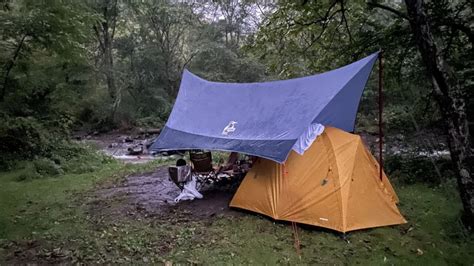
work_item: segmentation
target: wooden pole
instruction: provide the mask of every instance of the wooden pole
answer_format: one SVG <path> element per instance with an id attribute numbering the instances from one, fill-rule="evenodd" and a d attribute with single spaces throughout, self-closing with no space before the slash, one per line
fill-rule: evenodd
<path id="1" fill-rule="evenodd" d="M 382 122 L 383 116 L 382 117 L 383 111 L 383 50 L 381 50 L 379 54 L 379 76 L 378 74 L 379 79 L 378 98 L 379 112 L 378 116 L 379 136 L 379 177 L 382 182 L 383 172 L 383 120 Z"/>

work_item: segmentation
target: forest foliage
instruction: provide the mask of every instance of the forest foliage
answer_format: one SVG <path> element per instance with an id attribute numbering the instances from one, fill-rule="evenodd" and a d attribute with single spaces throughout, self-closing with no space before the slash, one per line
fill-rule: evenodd
<path id="1" fill-rule="evenodd" d="M 380 49 L 384 49 L 385 65 L 385 127 L 389 136 L 397 136 L 404 141 L 423 132 L 444 135 L 444 122 L 439 108 L 435 103 L 430 79 L 426 73 L 404 10 L 404 3 L 397 1 L 251 1 L 122 1 L 112 0 L 90 1 L 40 1 L 26 0 L 16 1 L 2 0 L 0 14 L 0 122 L 0 160 L 5 168 L 11 160 L 45 157 L 51 159 L 60 143 L 67 142 L 73 129 L 91 132 L 139 126 L 160 128 L 167 119 L 178 91 L 181 74 L 185 68 L 208 80 L 231 82 L 247 82 L 290 78 L 308 75 L 339 67 Z M 473 61 L 472 4 L 468 1 L 443 1 L 428 1 L 427 10 L 437 39 L 447 60 L 464 85 L 468 116 L 473 114 Z M 364 95 L 358 117 L 358 130 L 372 132 L 376 125 L 376 74 L 373 74 Z M 421 141 L 419 146 L 441 149 L 446 146 Z"/>
<path id="2" fill-rule="evenodd" d="M 254 18 L 249 3 L 195 3 L 159 1 L 142 2 L 102 1 L 87 2 L 39 1 L 8 1 L 2 1 L 0 16 L 0 64 L 2 68 L 0 79 L 0 159 L 4 166 L 11 160 L 53 156 L 58 145 L 69 138 L 72 130 L 99 131 L 138 126 L 161 127 L 166 120 L 176 96 L 182 71 L 186 68 L 205 78 L 222 81 L 246 82 L 264 79 L 265 67 L 252 57 L 245 54 L 241 48 L 252 29 Z"/>

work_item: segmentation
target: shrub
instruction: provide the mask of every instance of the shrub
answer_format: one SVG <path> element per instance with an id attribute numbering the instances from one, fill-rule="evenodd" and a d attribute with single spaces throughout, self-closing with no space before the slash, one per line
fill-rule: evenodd
<path id="1" fill-rule="evenodd" d="M 0 119 L 0 124 L 3 124 L 0 128 L 0 161 L 7 162 L 13 160 L 33 158 L 36 155 L 41 155 L 50 145 L 47 132 L 39 121 L 32 117 L 26 117 L 8 118 L 4 117 Z"/>
<path id="2" fill-rule="evenodd" d="M 163 121 L 158 117 L 143 117 L 145 118 L 141 118 L 137 119 L 137 123 L 136 121 L 137 126 L 141 127 L 156 128 L 162 128 L 164 125 Z"/>
<path id="3" fill-rule="evenodd" d="M 430 158 L 426 156 L 406 155 L 407 156 L 397 155 L 390 155 L 385 158 L 384 168 L 391 177 L 404 184 L 413 184 L 419 182 L 438 184 L 453 176 L 452 168 L 452 164 L 449 159 L 441 158 Z M 433 164 L 435 163 L 441 175 L 440 177 Z"/>
<path id="4" fill-rule="evenodd" d="M 49 159 L 45 158 L 41 158 L 41 159 L 36 160 L 33 162 L 36 172 L 42 176 L 56 176 L 64 174 L 64 172 L 60 165 Z"/>
<path id="5" fill-rule="evenodd" d="M 114 159 L 100 152 L 89 146 L 83 145 L 84 144 L 68 141 L 61 141 L 46 153 L 48 157 L 39 157 L 32 161 L 17 161 L 15 164 L 15 168 L 20 170 L 16 179 L 19 181 L 24 181 L 41 178 L 56 177 L 66 174 L 81 174 L 95 171 L 101 168 L 104 164 L 108 164 L 114 161 Z"/>
<path id="6" fill-rule="evenodd" d="M 45 122 L 33 117 L 16 117 L 0 116 L 0 148 L 0 169 L 11 169 L 15 164 L 15 162 L 34 159 L 35 158 L 46 158 L 51 159 L 57 164 L 61 164 L 56 155 L 60 152 L 59 157 L 63 157 L 62 153 L 75 153 L 77 149 L 70 148 L 70 141 L 67 140 L 67 124 L 70 123 L 66 116 L 62 116 L 57 120 Z"/>
<path id="7" fill-rule="evenodd" d="M 33 163 L 29 162 L 24 165 L 23 169 L 20 170 L 20 172 L 16 178 L 16 180 L 20 181 L 24 181 L 42 178 L 42 175 L 37 172 L 35 167 Z"/>
<path id="8" fill-rule="evenodd" d="M 86 146 L 76 143 L 71 143 L 72 150 L 74 150 L 74 154 L 67 154 L 67 159 L 62 165 L 66 173 L 78 174 L 96 171 L 104 164 L 108 164 L 114 161 L 113 158 L 102 153 L 97 151 L 90 146 Z"/>

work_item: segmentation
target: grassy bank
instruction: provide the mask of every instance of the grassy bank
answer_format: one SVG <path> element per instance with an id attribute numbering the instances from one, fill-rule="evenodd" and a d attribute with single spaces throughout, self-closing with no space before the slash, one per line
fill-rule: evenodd
<path id="1" fill-rule="evenodd" d="M 87 195 L 102 183 L 116 184 L 127 175 L 151 170 L 157 166 L 157 162 L 139 166 L 125 165 L 111 161 L 96 171 L 85 174 L 67 174 L 62 176 L 26 181 L 17 181 L 18 172 L 0 173 L 0 262 L 21 262 L 32 261 L 44 263 L 60 262 L 113 263 L 138 262 L 142 263 L 163 262 L 222 264 L 272 264 L 276 263 L 309 264 L 321 263 L 336 264 L 348 263 L 391 264 L 409 263 L 438 264 L 459 264 L 472 265 L 474 261 L 474 239 L 463 230 L 459 220 L 460 202 L 454 184 L 431 187 L 421 184 L 396 187 L 401 202 L 400 209 L 410 223 L 402 226 L 388 227 L 354 232 L 347 235 L 347 240 L 343 240 L 339 234 L 314 227 L 301 227 L 299 234 L 302 245 L 301 254 L 296 254 L 293 244 L 291 225 L 275 222 L 262 216 L 250 214 L 234 215 L 219 215 L 208 219 L 196 220 L 179 211 L 163 217 L 126 216 L 96 221 L 87 211 Z"/>
<path id="2" fill-rule="evenodd" d="M 95 171 L 82 174 L 67 174 L 24 181 L 19 181 L 19 177 L 24 173 L 23 169 L 7 172 L 0 172 L 0 239 L 15 240 L 46 232 L 57 232 L 61 234 L 69 232 L 77 225 L 82 226 L 78 221 L 83 213 L 82 207 L 81 193 L 90 190 L 102 182 L 113 182 L 122 178 L 127 175 L 139 172 L 149 171 L 161 163 L 157 161 L 143 165 L 135 165 L 123 164 L 116 161 L 111 161 L 102 165 Z"/>

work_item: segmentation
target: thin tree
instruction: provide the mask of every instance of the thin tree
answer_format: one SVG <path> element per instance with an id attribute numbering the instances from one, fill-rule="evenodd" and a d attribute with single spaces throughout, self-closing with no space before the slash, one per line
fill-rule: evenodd
<path id="1" fill-rule="evenodd" d="M 468 124 L 468 118 L 466 113 L 465 92 L 464 83 L 457 78 L 456 74 L 449 65 L 446 59 L 438 46 L 435 38 L 432 32 L 427 13 L 424 4 L 422 0 L 405 0 L 409 22 L 425 67 L 430 78 L 434 91 L 435 97 L 447 126 L 448 136 L 448 142 L 452 160 L 455 164 L 459 189 L 464 209 L 464 222 L 469 227 L 474 228 L 474 183 L 473 176 L 474 166 L 473 153 Z"/>
<path id="2" fill-rule="evenodd" d="M 107 87 L 109 95 L 113 103 L 113 108 L 111 118 L 114 119 L 115 113 L 116 110 L 120 101 L 120 98 L 118 94 L 114 72 L 113 46 L 118 14 L 118 5 L 117 0 L 105 0 L 98 3 L 97 10 L 101 15 L 101 20 L 96 23 L 93 27 L 99 44 L 99 53 L 102 63 L 103 70 L 106 80 Z"/>

